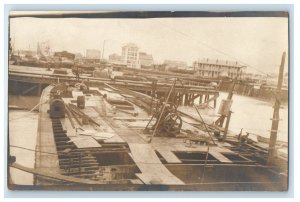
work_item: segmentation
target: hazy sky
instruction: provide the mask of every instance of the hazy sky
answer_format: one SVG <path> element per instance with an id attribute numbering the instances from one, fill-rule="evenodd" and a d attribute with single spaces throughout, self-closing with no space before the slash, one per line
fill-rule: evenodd
<path id="1" fill-rule="evenodd" d="M 264 72 L 273 72 L 277 73 L 283 51 L 288 51 L 288 18 L 282 18 L 181 18 L 131 19 L 81 19 L 77 18 L 61 19 L 33 18 L 24 18 L 12 18 L 10 26 L 12 40 L 15 41 L 15 49 L 28 49 L 29 45 L 32 50 L 36 50 L 37 42 L 49 41 L 52 51 L 58 51 L 65 50 L 84 54 L 86 49 L 99 49 L 101 50 L 105 39 L 105 45 L 104 58 L 108 58 L 108 54 L 115 53 L 121 54 L 121 46 L 129 42 L 135 43 L 139 46 L 140 50 L 153 55 L 154 59 L 157 63 L 162 62 L 166 59 L 186 61 L 190 66 L 196 59 L 207 58 L 227 60 L 232 60 L 246 63 Z M 247 72 L 257 72 L 254 68 L 248 67 Z M 286 61 L 285 72 L 287 71 L 287 63 Z"/>

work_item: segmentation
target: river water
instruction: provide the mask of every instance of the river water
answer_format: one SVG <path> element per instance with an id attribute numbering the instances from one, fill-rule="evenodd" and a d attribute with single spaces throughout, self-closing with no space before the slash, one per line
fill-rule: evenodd
<path id="1" fill-rule="evenodd" d="M 273 107 L 274 103 L 265 101 L 258 100 L 254 98 L 243 96 L 237 95 L 233 95 L 233 100 L 232 109 L 233 113 L 231 117 L 229 128 L 233 132 L 238 134 L 243 127 L 243 133 L 248 132 L 260 135 L 266 137 L 270 137 L 270 133 L 272 121 L 271 119 L 273 116 Z M 288 140 L 288 104 L 282 105 L 279 113 L 280 119 L 278 131 L 278 135 L 277 139 L 287 142 Z M 219 98 L 217 102 L 217 109 L 222 99 L 226 99 L 228 94 L 221 92 Z"/>
<path id="2" fill-rule="evenodd" d="M 262 101 L 249 97 L 234 95 L 233 100 L 232 109 L 233 113 L 230 120 L 229 130 L 237 134 L 239 133 L 242 127 L 244 132 L 249 132 L 261 135 L 265 137 L 270 137 L 271 119 L 273 112 L 273 103 Z M 12 145 L 29 149 L 35 150 L 38 122 L 38 112 L 30 112 L 22 110 L 9 110 L 9 134 L 10 145 Z M 22 165 L 32 168 L 34 167 L 34 163 L 35 157 L 34 152 L 23 149 L 10 147 L 10 154 L 17 157 L 17 162 Z M 287 142 L 288 138 L 288 106 L 286 105 L 280 109 L 280 118 L 282 119 L 279 124 L 279 128 L 278 139 Z M 12 180 L 17 184 L 33 184 L 33 175 L 11 168 Z M 216 109 L 205 109 L 200 112 L 212 121 L 217 119 L 216 113 L 222 99 L 226 99 L 228 93 L 223 93 L 221 92 L 218 100 Z M 35 106 L 38 102 L 38 97 L 20 98 L 21 102 L 17 97 L 10 97 L 10 101 L 12 101 L 14 106 L 19 105 L 27 100 L 30 106 Z"/>
<path id="3" fill-rule="evenodd" d="M 22 147 L 28 149 L 35 150 L 37 133 L 38 121 L 38 112 L 30 112 L 22 110 L 9 110 L 9 145 L 13 146 Z M 10 155 L 16 156 L 16 162 L 19 164 L 27 167 L 34 168 L 35 157 L 35 153 L 32 151 L 14 147 L 10 147 Z M 15 184 L 24 185 L 33 185 L 33 175 L 19 170 L 18 169 L 10 168 L 10 171 L 12 179 Z"/>

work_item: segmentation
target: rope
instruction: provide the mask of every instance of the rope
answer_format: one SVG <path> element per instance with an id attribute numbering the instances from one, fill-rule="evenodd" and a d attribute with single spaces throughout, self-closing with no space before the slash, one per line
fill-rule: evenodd
<path id="1" fill-rule="evenodd" d="M 32 114 L 27 114 L 28 113 L 30 113 L 35 110 L 38 106 L 47 102 L 48 101 L 46 101 L 42 103 L 40 102 L 31 109 L 30 111 L 26 112 L 27 113 L 24 115 L 22 115 L 22 116 L 10 119 L 8 120 L 11 121 L 16 120 L 22 118 L 27 117 L 25 116 L 29 116 Z"/>
<path id="2" fill-rule="evenodd" d="M 40 151 L 33 149 L 22 147 L 21 146 L 9 145 L 9 147 L 17 148 L 29 151 L 43 153 L 53 155 L 58 155 L 58 153 L 46 152 Z"/>

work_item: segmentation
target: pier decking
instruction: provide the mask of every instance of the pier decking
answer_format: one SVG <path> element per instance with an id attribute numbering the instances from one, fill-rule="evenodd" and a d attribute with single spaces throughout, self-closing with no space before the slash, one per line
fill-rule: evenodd
<path id="1" fill-rule="evenodd" d="M 76 76 L 71 73 L 71 71 L 64 75 L 62 74 L 53 74 L 53 70 L 48 71 L 44 68 L 30 67 L 22 67 L 14 65 L 10 65 L 9 70 L 9 80 L 16 83 L 15 86 L 19 82 L 32 83 L 41 86 L 43 84 L 50 84 L 66 82 L 70 84 L 74 84 L 79 81 L 76 80 Z M 194 82 L 190 82 L 187 80 L 183 80 L 184 86 L 179 83 L 175 85 L 174 90 L 170 98 L 170 101 L 174 101 L 179 104 L 188 105 L 194 103 L 195 99 L 199 99 L 199 104 L 207 102 L 214 102 L 214 107 L 216 107 L 216 100 L 219 95 L 219 93 L 215 86 L 211 86 L 208 81 L 206 84 Z M 154 85 L 152 82 L 148 81 L 120 80 L 113 80 L 106 78 L 96 78 L 88 76 L 81 76 L 80 79 L 85 82 L 89 82 L 89 86 L 99 87 L 97 86 L 102 85 L 108 84 L 117 88 L 121 88 L 128 89 L 141 92 L 149 95 L 150 96 L 157 94 L 158 98 L 166 96 L 169 90 L 172 85 L 172 81 L 170 80 L 161 81 Z M 40 86 L 40 92 L 42 90 Z"/>

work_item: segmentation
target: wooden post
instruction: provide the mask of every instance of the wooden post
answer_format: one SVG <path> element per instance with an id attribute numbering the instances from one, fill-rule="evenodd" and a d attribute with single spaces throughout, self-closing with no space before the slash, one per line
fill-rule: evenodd
<path id="1" fill-rule="evenodd" d="M 231 113 L 233 112 L 229 111 L 227 117 L 226 118 L 226 122 L 224 132 L 224 134 L 222 139 L 223 143 L 226 139 L 228 131 L 230 121 L 231 115 Z"/>
<path id="2" fill-rule="evenodd" d="M 268 165 L 273 164 L 276 156 L 276 152 L 275 148 L 277 139 L 277 134 L 279 122 L 279 118 L 280 102 L 279 97 L 280 99 L 281 90 L 283 79 L 283 75 L 284 67 L 286 52 L 283 52 L 279 73 L 278 80 L 277 88 L 276 97 L 273 114 L 271 130 L 269 146 L 268 159 Z"/>
<path id="3" fill-rule="evenodd" d="M 221 115 L 216 121 L 215 124 L 221 127 L 223 127 L 223 124 L 226 117 L 225 115 Z M 236 79 L 235 79 L 231 87 L 231 91 L 230 89 L 227 99 L 227 100 L 231 100 L 233 96 L 233 91 L 236 83 Z"/>
<path id="4" fill-rule="evenodd" d="M 208 99 L 208 94 L 206 94 L 205 97 L 205 101 L 209 100 Z"/>
<path id="5" fill-rule="evenodd" d="M 188 94 L 184 94 L 184 106 L 187 106 L 188 100 Z"/>
<path id="6" fill-rule="evenodd" d="M 216 99 L 215 97 L 214 102 L 214 108 L 216 108 L 217 97 Z"/>
<path id="7" fill-rule="evenodd" d="M 178 103 L 177 104 L 178 106 L 181 105 L 181 93 L 178 93 L 177 97 L 177 101 Z"/>
<path id="8" fill-rule="evenodd" d="M 40 96 L 42 91 L 42 84 L 40 82 L 38 85 L 38 96 Z"/>
<path id="9" fill-rule="evenodd" d="M 189 97 L 189 104 L 187 105 L 191 106 L 191 104 L 193 101 L 193 94 L 191 93 Z"/>
<path id="10" fill-rule="evenodd" d="M 208 93 L 207 95 L 207 101 L 209 101 L 209 99 L 210 95 Z M 207 106 L 210 106 L 210 102 L 207 102 Z"/>

